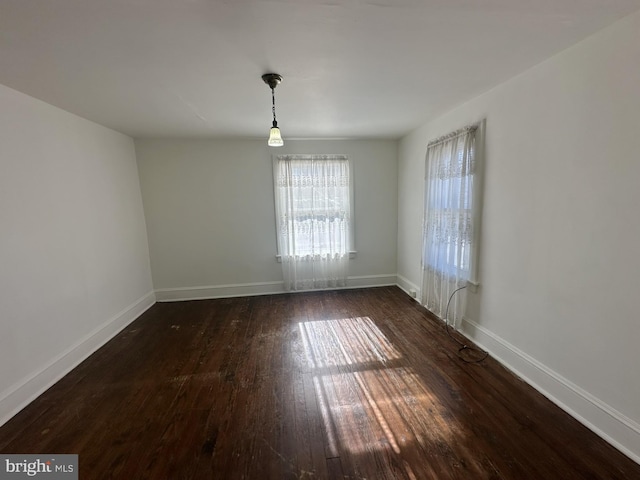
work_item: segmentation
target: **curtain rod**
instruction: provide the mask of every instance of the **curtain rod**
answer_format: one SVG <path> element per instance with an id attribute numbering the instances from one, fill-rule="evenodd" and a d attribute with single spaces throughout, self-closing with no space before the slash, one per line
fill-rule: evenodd
<path id="1" fill-rule="evenodd" d="M 430 148 L 436 145 L 465 134 L 476 131 L 479 127 L 479 123 L 469 125 L 450 133 L 443 136 L 437 138 L 433 140 L 428 143 L 427 147 Z"/>

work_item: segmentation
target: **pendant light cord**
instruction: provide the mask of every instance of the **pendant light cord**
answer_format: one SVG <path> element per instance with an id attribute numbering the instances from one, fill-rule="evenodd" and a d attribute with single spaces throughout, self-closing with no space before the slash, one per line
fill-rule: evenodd
<path id="1" fill-rule="evenodd" d="M 272 103 L 273 123 L 273 127 L 277 127 L 276 115 L 275 108 L 275 89 L 273 88 L 271 88 L 272 92 Z"/>

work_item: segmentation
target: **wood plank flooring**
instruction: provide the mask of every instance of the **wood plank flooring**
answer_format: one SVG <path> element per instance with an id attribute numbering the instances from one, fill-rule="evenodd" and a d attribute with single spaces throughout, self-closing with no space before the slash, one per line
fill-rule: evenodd
<path id="1" fill-rule="evenodd" d="M 0 429 L 0 453 L 79 453 L 80 479 L 430 479 L 503 480 L 640 479 L 640 467 L 545 399 L 490 358 L 480 364 L 465 364 L 457 355 L 457 346 L 445 333 L 443 325 L 396 287 L 157 304 Z"/>

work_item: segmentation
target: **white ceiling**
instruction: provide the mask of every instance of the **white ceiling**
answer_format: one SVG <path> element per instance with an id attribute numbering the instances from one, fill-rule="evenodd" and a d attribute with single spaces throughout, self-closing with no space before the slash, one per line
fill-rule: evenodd
<path id="1" fill-rule="evenodd" d="M 284 138 L 399 137 L 426 121 L 516 75 L 640 7 L 638 0 L 0 0 L 0 83 L 134 137 L 265 137 L 271 122 L 271 92 L 259 76 L 272 70 L 285 77 L 276 91 L 277 116 Z"/>

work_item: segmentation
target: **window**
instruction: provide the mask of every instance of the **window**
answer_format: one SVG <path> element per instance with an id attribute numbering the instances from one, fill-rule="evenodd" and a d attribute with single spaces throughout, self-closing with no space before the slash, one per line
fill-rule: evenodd
<path id="1" fill-rule="evenodd" d="M 347 266 L 351 242 L 351 179 L 349 159 L 343 155 L 285 155 L 274 158 L 274 173 L 278 250 L 282 260 L 286 289 L 306 289 L 342 286 L 346 284 Z"/>
<path id="2" fill-rule="evenodd" d="M 441 149 L 435 148 L 430 158 L 431 164 L 428 172 L 426 185 L 428 213 L 426 226 L 430 241 L 425 243 L 425 253 L 426 263 L 432 268 L 447 276 L 458 276 L 463 280 L 470 280 L 470 248 L 472 241 L 472 223 L 473 218 L 472 203 L 474 176 L 473 170 L 475 151 L 473 142 L 454 142 Z"/>
<path id="3" fill-rule="evenodd" d="M 477 230 L 479 218 L 479 164 L 476 153 L 476 142 L 477 132 L 483 130 L 484 123 L 464 128 L 428 143 L 426 160 L 424 233 L 423 234 L 423 304 L 430 310 L 441 317 L 447 314 L 447 307 L 452 296 L 458 289 L 463 288 L 469 283 L 476 284 L 475 265 L 475 253 L 477 242 Z M 458 294 L 452 308 L 453 323 L 460 319 L 464 309 L 466 294 Z"/>

